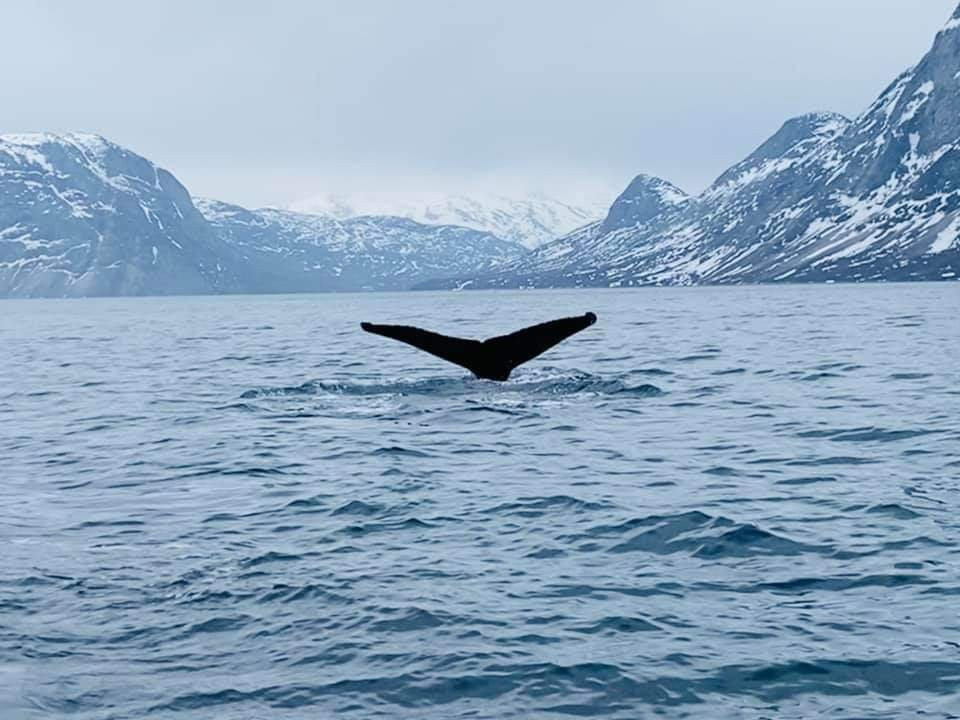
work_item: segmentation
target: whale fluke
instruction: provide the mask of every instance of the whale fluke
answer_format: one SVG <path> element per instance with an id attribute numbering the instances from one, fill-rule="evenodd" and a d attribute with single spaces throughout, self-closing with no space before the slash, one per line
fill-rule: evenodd
<path id="1" fill-rule="evenodd" d="M 595 313 L 589 312 L 584 315 L 558 319 L 531 326 L 507 335 L 494 337 L 483 341 L 447 336 L 411 326 L 377 324 L 365 322 L 361 323 L 362 330 L 406 343 L 469 370 L 478 378 L 505 381 L 516 367 L 540 355 L 565 339 L 595 323 L 597 319 Z"/>

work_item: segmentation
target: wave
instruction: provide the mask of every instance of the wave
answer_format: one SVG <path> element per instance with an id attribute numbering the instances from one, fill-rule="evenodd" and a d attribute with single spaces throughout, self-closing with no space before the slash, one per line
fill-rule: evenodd
<path id="1" fill-rule="evenodd" d="M 778 555 L 785 556 L 808 554 L 831 555 L 835 549 L 831 546 L 805 543 L 776 534 L 751 523 L 737 523 L 725 516 L 711 516 L 699 510 L 669 515 L 653 515 L 630 519 L 618 525 L 604 525 L 596 526 L 579 535 L 565 537 L 570 542 L 592 541 L 596 549 L 615 554 L 641 552 L 663 555 L 685 553 L 694 557 L 715 559 Z"/>
<path id="2" fill-rule="evenodd" d="M 379 711 L 391 706 L 400 714 L 411 714 L 415 709 L 495 700 L 525 690 L 529 695 L 528 717 L 546 713 L 576 716 L 636 717 L 636 703 L 665 707 L 690 705 L 703 707 L 713 696 L 740 696 L 768 703 L 792 702 L 805 695 L 855 696 L 872 695 L 894 698 L 917 692 L 946 698 L 960 691 L 960 663 L 938 660 L 893 661 L 862 659 L 810 658 L 777 663 L 724 665 L 698 677 L 683 673 L 641 672 L 609 662 L 561 663 L 557 662 L 491 663 L 470 672 L 454 674 L 440 672 L 441 666 L 399 674 L 336 678 L 329 682 L 271 685 L 245 690 L 226 687 L 186 692 L 148 710 L 148 714 L 208 710 L 232 704 L 281 709 L 306 708 L 327 702 L 328 697 L 363 703 L 353 708 Z M 405 656 L 411 666 L 418 657 L 409 652 Z M 676 663 L 684 665 L 684 657 L 675 657 Z M 444 665 L 459 660 L 456 655 Z"/>
<path id="3" fill-rule="evenodd" d="M 891 442 L 910 439 L 943 432 L 944 431 L 923 428 L 915 429 L 891 430 L 873 426 L 852 428 L 831 428 L 819 430 L 813 430 L 797 433 L 797 437 L 804 438 L 822 438 L 837 442 Z"/>

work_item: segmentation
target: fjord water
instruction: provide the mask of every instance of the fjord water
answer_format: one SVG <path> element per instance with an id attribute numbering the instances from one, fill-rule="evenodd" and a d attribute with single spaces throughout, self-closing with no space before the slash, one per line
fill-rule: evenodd
<path id="1" fill-rule="evenodd" d="M 934 284 L 72 300 L 0 302 L 0 718 L 278 718 L 853 717 L 956 717 L 960 712 L 960 330 L 960 285 Z M 402 345 L 359 332 L 360 320 L 418 324 L 452 334 L 486 336 L 591 309 L 600 322 L 517 372 L 506 385 L 467 378 L 464 371 Z"/>

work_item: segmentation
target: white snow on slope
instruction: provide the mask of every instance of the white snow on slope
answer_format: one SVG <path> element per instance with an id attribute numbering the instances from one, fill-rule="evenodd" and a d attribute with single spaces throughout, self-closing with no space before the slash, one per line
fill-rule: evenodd
<path id="1" fill-rule="evenodd" d="M 614 193 L 600 197 L 581 198 L 569 203 L 537 193 L 511 197 L 489 193 L 470 195 L 423 195 L 405 198 L 387 193 L 357 193 L 346 195 L 330 194 L 320 195 L 290 204 L 287 209 L 299 212 L 329 215 L 341 219 L 366 215 L 385 215 L 401 217 L 432 225 L 457 225 L 490 232 L 503 239 L 517 241 L 529 248 L 533 248 L 605 216 Z"/>
<path id="2" fill-rule="evenodd" d="M 956 241 L 960 233 L 960 215 L 958 215 L 947 227 L 938 234 L 936 239 L 928 251 L 931 255 L 943 252 L 949 249 Z"/>

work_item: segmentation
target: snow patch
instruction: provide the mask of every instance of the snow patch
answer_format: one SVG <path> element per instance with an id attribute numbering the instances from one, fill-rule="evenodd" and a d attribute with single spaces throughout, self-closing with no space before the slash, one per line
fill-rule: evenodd
<path id="1" fill-rule="evenodd" d="M 955 243 L 960 233 L 960 215 L 957 215 L 948 226 L 937 235 L 937 237 L 928 250 L 928 254 L 937 254 L 945 251 L 951 248 Z"/>
<path id="2" fill-rule="evenodd" d="M 907 105 L 897 122 L 897 126 L 901 126 L 914 118 L 921 107 L 928 102 L 936 85 L 931 81 L 927 81 L 920 86 L 914 94 L 914 96 Z"/>
<path id="3" fill-rule="evenodd" d="M 48 162 L 44 154 L 35 149 L 30 143 L 20 143 L 15 140 L 11 140 L 12 137 L 18 139 L 23 136 L 11 135 L 0 136 L 0 153 L 5 153 L 15 160 L 18 164 L 22 165 L 35 166 L 47 173 L 54 174 L 54 167 Z"/>

